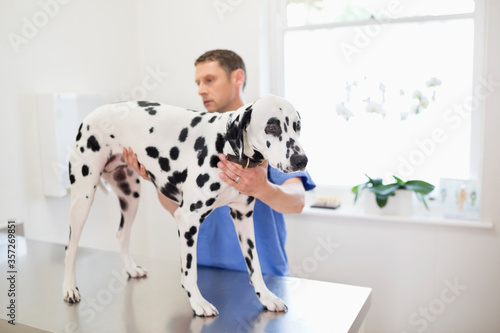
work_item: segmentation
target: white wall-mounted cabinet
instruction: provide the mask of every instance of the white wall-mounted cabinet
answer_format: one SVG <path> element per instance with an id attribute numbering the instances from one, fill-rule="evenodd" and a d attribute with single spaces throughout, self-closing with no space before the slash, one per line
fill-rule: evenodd
<path id="1" fill-rule="evenodd" d="M 37 109 L 38 127 L 42 172 L 43 188 L 43 192 L 46 196 L 63 197 L 68 194 L 70 185 L 68 173 L 68 159 L 71 146 L 75 139 L 79 125 L 86 116 L 97 107 L 105 103 L 104 95 L 98 94 L 53 93 L 55 94 L 41 94 L 37 95 Z"/>

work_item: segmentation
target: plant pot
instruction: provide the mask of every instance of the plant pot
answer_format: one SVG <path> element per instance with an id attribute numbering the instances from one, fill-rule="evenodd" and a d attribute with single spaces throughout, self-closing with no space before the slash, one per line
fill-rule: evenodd
<path id="1" fill-rule="evenodd" d="M 365 191 L 364 196 L 364 207 L 365 213 L 369 214 L 382 215 L 390 215 L 407 216 L 411 215 L 413 210 L 412 199 L 412 191 L 401 189 L 403 190 L 396 190 L 394 196 L 390 196 L 388 200 L 386 205 L 382 208 L 378 206 L 376 201 L 375 194 L 369 191 Z"/>

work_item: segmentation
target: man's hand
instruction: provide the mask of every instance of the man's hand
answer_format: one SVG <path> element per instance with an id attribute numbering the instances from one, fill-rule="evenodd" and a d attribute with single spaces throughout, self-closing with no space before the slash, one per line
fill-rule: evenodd
<path id="1" fill-rule="evenodd" d="M 238 164 L 228 161 L 225 155 L 219 154 L 220 161 L 218 164 L 219 169 L 223 171 L 219 175 L 222 180 L 236 189 L 243 194 L 255 197 L 276 211 L 282 213 L 299 213 L 303 210 L 305 203 L 305 190 L 301 179 L 298 177 L 291 178 L 278 185 L 269 182 L 267 176 L 268 162 L 264 161 L 262 165 L 252 168 L 244 168 Z"/>
<path id="2" fill-rule="evenodd" d="M 266 159 L 260 166 L 252 168 L 244 168 L 240 165 L 227 160 L 224 154 L 219 154 L 220 161 L 218 164 L 219 169 L 222 171 L 219 175 L 222 180 L 229 185 L 233 186 L 236 189 L 243 194 L 259 198 L 266 192 L 269 190 L 270 184 L 267 178 L 268 163 Z"/>
<path id="3" fill-rule="evenodd" d="M 129 146 L 128 150 L 124 146 L 123 151 L 123 158 L 125 162 L 126 163 L 134 168 L 135 171 L 144 179 L 148 181 L 151 181 L 146 171 L 145 166 L 141 164 L 140 167 L 137 158 L 137 156 Z"/>

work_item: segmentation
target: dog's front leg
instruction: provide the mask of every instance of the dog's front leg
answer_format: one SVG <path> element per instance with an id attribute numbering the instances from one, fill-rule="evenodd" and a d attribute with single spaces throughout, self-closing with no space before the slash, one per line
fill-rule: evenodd
<path id="1" fill-rule="evenodd" d="M 253 219 L 253 211 L 255 202 L 252 198 L 244 199 L 244 203 L 238 203 L 230 204 L 231 214 L 239 240 L 240 245 L 247 267 L 252 285 L 259 300 L 266 309 L 270 311 L 283 312 L 287 311 L 287 307 L 282 300 L 268 289 L 263 279 L 258 255 L 256 246 Z"/>
<path id="2" fill-rule="evenodd" d="M 191 306 L 197 316 L 218 316 L 218 310 L 202 296 L 197 284 L 197 246 L 198 231 L 200 223 L 198 214 L 183 211 L 180 207 L 175 214 L 178 226 L 180 241 L 181 269 L 181 282 L 182 286 L 187 292 Z"/>

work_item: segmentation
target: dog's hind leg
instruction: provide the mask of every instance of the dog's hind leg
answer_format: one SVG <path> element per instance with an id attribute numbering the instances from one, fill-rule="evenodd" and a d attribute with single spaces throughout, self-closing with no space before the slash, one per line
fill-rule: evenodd
<path id="1" fill-rule="evenodd" d="M 87 176 L 84 178 L 77 178 L 77 180 L 72 179 L 70 218 L 70 231 L 68 245 L 66 246 L 65 261 L 65 268 L 63 286 L 63 299 L 70 303 L 80 302 L 81 297 L 76 283 L 75 268 L 76 257 L 78 245 L 82 231 L 90 210 L 94 197 L 96 188 L 99 181 L 99 172 L 94 176 L 88 174 L 88 170 L 83 173 Z M 70 166 L 70 176 L 75 177 L 71 173 L 71 163 Z M 82 168 L 88 168 L 85 164 Z"/>
<path id="2" fill-rule="evenodd" d="M 252 285 L 259 300 L 268 311 L 283 312 L 288 310 L 283 301 L 268 289 L 263 279 L 258 255 L 256 246 L 254 229 L 253 212 L 255 202 L 252 197 L 241 196 L 243 202 L 236 202 L 229 205 L 231 214 L 239 240 L 240 245 L 247 267 Z"/>
<path id="3" fill-rule="evenodd" d="M 140 180 L 133 168 L 127 165 L 120 165 L 111 171 L 103 173 L 103 178 L 111 185 L 119 200 L 121 212 L 121 216 L 119 228 L 117 235 L 120 245 L 122 258 L 124 262 L 126 270 L 130 277 L 135 278 L 143 277 L 147 275 L 147 270 L 135 264 L 130 254 L 130 241 L 131 229 L 138 209 L 140 193 Z"/>

